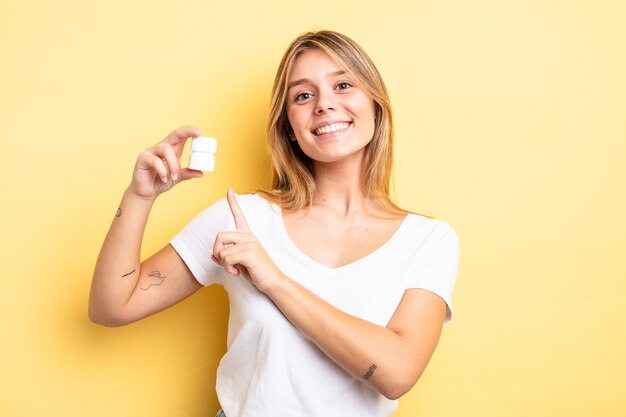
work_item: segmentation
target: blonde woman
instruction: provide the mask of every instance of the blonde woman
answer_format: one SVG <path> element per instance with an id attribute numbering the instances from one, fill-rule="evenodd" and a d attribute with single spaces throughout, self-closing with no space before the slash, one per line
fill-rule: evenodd
<path id="1" fill-rule="evenodd" d="M 112 327 L 129 323 L 169 307 L 207 285 L 222 284 L 229 294 L 230 310 L 227 350 L 217 372 L 217 394 L 223 410 L 217 414 L 232 417 L 288 416 L 388 416 L 397 408 L 397 399 L 412 388 L 424 370 L 436 346 L 444 323 L 451 318 L 451 298 L 458 268 L 459 244 L 454 230 L 448 223 L 402 210 L 389 199 L 393 130 L 391 110 L 384 82 L 366 53 L 350 38 L 330 30 L 300 35 L 285 52 L 275 80 L 267 133 L 274 169 L 272 189 L 235 197 L 232 191 L 194 218 L 167 246 L 141 263 L 139 257 L 141 241 L 150 210 L 158 195 L 185 180 L 200 177 L 202 173 L 179 166 L 185 140 L 202 135 L 196 127 L 182 127 L 139 155 L 133 175 L 98 258 L 93 279 L 89 313 L 92 321 Z"/>

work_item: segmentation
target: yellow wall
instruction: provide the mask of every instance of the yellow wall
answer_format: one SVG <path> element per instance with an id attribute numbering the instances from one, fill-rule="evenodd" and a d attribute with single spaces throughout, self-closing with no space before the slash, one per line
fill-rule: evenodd
<path id="1" fill-rule="evenodd" d="M 159 199 L 150 220 L 143 247 L 145 257 L 161 247 L 197 212 L 224 194 L 229 185 L 241 193 L 268 182 L 269 162 L 264 153 L 263 132 L 273 74 L 284 49 L 296 34 L 312 28 L 332 28 L 352 36 L 370 53 L 388 83 L 397 117 L 396 196 L 405 207 L 445 219 L 455 226 L 462 243 L 462 258 L 455 298 L 456 318 L 446 326 L 438 349 L 421 381 L 401 401 L 397 417 L 625 416 L 626 356 L 626 262 L 626 3 L 622 1 L 564 1 L 386 2 L 357 0 L 213 2 L 208 1 L 48 0 L 1 0 L 0 7 L 1 262 L 0 301 L 0 415 L 13 417 L 68 416 L 211 416 L 217 405 L 214 387 L 215 368 L 225 347 L 227 296 L 219 287 L 206 289 L 176 307 L 128 327 L 108 329 L 89 323 L 86 312 L 91 275 L 99 248 L 130 177 L 136 154 L 182 124 L 195 124 L 221 140 L 216 173 L 182 185 Z"/>

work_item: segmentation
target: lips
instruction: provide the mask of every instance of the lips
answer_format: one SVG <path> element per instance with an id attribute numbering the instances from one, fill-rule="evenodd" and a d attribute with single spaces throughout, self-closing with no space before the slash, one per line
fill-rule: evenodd
<path id="1" fill-rule="evenodd" d="M 314 129 L 311 132 L 318 136 L 329 133 L 341 131 L 346 129 L 352 124 L 349 122 L 335 122 L 331 123 L 328 123 Z"/>

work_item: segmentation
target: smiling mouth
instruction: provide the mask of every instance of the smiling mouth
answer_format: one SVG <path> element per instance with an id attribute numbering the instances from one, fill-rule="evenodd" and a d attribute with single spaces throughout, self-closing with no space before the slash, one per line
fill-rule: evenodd
<path id="1" fill-rule="evenodd" d="M 314 130 L 313 133 L 318 136 L 329 133 L 340 131 L 347 129 L 350 125 L 352 123 L 341 122 L 343 123 L 336 123 L 329 125 L 324 126 Z"/>

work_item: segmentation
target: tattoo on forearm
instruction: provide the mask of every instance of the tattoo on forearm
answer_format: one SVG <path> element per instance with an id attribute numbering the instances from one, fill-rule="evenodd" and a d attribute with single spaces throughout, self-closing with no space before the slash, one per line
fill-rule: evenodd
<path id="1" fill-rule="evenodd" d="M 121 208 L 122 207 L 118 208 L 115 216 L 119 218 L 120 216 L 121 218 L 122 212 Z"/>
<path id="2" fill-rule="evenodd" d="M 167 277 L 161 275 L 160 271 L 153 271 L 149 273 L 148 272 L 148 277 L 152 278 L 156 278 L 156 282 L 147 283 L 149 284 L 145 287 L 140 287 L 140 289 L 145 291 L 149 289 L 150 287 L 162 285 L 164 281 Z"/>
<path id="3" fill-rule="evenodd" d="M 373 375 L 376 369 L 377 369 L 377 365 L 373 363 L 370 367 L 366 374 L 362 375 L 365 380 L 369 380 Z"/>
<path id="4" fill-rule="evenodd" d="M 132 274 L 136 271 L 135 268 L 134 270 L 126 274 L 122 275 L 122 279 L 123 278 Z"/>

